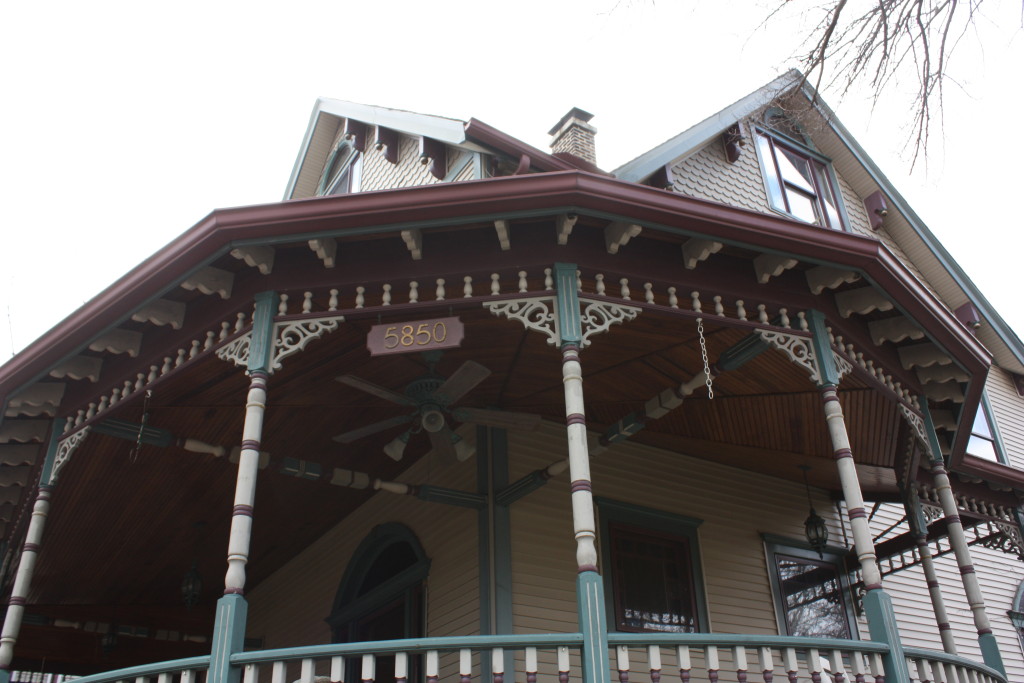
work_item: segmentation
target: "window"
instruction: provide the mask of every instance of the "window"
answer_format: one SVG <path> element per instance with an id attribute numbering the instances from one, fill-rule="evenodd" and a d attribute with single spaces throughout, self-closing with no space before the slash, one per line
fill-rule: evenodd
<path id="1" fill-rule="evenodd" d="M 1007 613 L 1014 628 L 1017 634 L 1023 652 L 1024 650 L 1024 581 L 1018 587 L 1011 609 Z"/>
<path id="2" fill-rule="evenodd" d="M 318 187 L 317 194 L 321 196 L 358 192 L 360 188 L 362 164 L 362 155 L 346 140 L 342 139 L 331 152 L 325 165 Z"/>
<path id="3" fill-rule="evenodd" d="M 699 520 L 599 498 L 597 502 L 601 520 L 601 545 L 609 626 L 611 630 L 637 632 L 643 631 L 687 633 L 706 630 L 707 619 L 697 540 Z"/>
<path id="4" fill-rule="evenodd" d="M 758 128 L 754 133 L 770 206 L 774 209 L 801 221 L 837 230 L 843 230 L 842 209 L 828 163 L 800 145 L 784 141 Z"/>
<path id="5" fill-rule="evenodd" d="M 994 422 L 991 418 L 991 413 L 987 396 L 983 395 L 975 416 L 966 450 L 967 454 L 995 462 L 1006 463 L 997 433 L 994 427 Z"/>
<path id="6" fill-rule="evenodd" d="M 766 555 L 780 633 L 789 636 L 852 639 L 855 633 L 855 622 L 847 577 L 841 557 L 837 554 L 826 552 L 822 557 L 802 544 L 790 543 L 784 539 L 766 541 Z"/>

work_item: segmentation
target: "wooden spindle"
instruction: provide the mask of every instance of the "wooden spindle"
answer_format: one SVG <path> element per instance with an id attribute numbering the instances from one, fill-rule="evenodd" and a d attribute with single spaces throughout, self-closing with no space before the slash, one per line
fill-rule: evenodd
<path id="1" fill-rule="evenodd" d="M 838 650 L 831 650 L 829 657 L 832 671 L 833 683 L 845 683 L 846 679 L 846 673 L 843 659 L 842 652 Z"/>
<path id="2" fill-rule="evenodd" d="M 344 658 L 341 656 L 335 656 L 331 658 L 330 675 L 332 683 L 344 683 L 344 672 L 345 668 L 344 663 Z"/>
<path id="3" fill-rule="evenodd" d="M 679 671 L 681 683 L 688 683 L 690 680 L 692 665 L 690 655 L 689 646 L 683 645 L 677 647 L 677 662 L 679 667 Z"/>
<path id="4" fill-rule="evenodd" d="M 197 671 L 189 669 L 181 672 L 180 677 L 180 683 L 195 683 L 197 679 L 196 672 Z"/>
<path id="5" fill-rule="evenodd" d="M 382 306 L 390 306 L 392 302 L 392 285 L 387 283 L 382 285 Z"/>
<path id="6" fill-rule="evenodd" d="M 713 298 L 715 314 L 719 316 L 724 316 L 724 307 L 722 303 L 722 297 L 719 295 L 715 295 Z"/>
<path id="7" fill-rule="evenodd" d="M 652 289 L 653 285 L 649 281 L 643 285 L 645 291 L 644 295 L 646 303 L 654 303 L 654 295 Z"/>
<path id="8" fill-rule="evenodd" d="M 329 295 L 328 310 L 333 311 L 337 310 L 338 302 L 339 290 L 335 288 L 329 289 Z"/>
<path id="9" fill-rule="evenodd" d="M 431 650 L 426 653 L 425 662 L 425 671 L 426 683 L 437 683 L 439 676 L 439 654 L 437 650 Z"/>
<path id="10" fill-rule="evenodd" d="M 605 295 L 606 290 L 606 286 L 604 280 L 604 275 L 599 273 L 595 275 L 595 290 L 598 295 Z"/>
<path id="11" fill-rule="evenodd" d="M 759 668 L 762 672 L 762 678 L 765 683 L 772 683 L 773 679 L 774 667 L 773 652 L 770 647 L 760 647 L 758 650 L 758 664 Z"/>
<path id="12" fill-rule="evenodd" d="M 372 683 L 375 679 L 375 655 L 371 653 L 362 655 L 361 676 L 361 680 L 365 683 Z"/>
<path id="13" fill-rule="evenodd" d="M 917 674 L 920 683 L 931 683 L 932 675 L 930 664 L 923 658 L 914 659 L 913 661 L 916 666 Z"/>
<path id="14" fill-rule="evenodd" d="M 528 291 L 527 272 L 528 271 L 522 270 L 518 272 L 519 282 L 519 292 L 524 293 Z"/>
<path id="15" fill-rule="evenodd" d="M 313 681 L 315 677 L 315 666 L 313 658 L 305 658 L 301 660 L 300 671 L 301 680 L 306 681 Z"/>
<path id="16" fill-rule="evenodd" d="M 438 278 L 436 281 L 435 298 L 437 301 L 441 301 L 445 300 L 446 295 L 445 284 L 445 278 Z"/>
<path id="17" fill-rule="evenodd" d="M 197 340 L 193 340 L 188 354 L 188 358 L 191 359 L 195 358 L 200 352 L 200 342 Z"/>
<path id="18" fill-rule="evenodd" d="M 398 652 L 393 656 L 395 657 L 394 666 L 394 675 L 395 683 L 407 683 L 408 679 L 408 654 L 405 652 Z"/>
<path id="19" fill-rule="evenodd" d="M 786 672 L 789 683 L 797 683 L 799 674 L 799 662 L 795 648 L 788 647 L 783 650 L 783 666 Z"/>
<path id="20" fill-rule="evenodd" d="M 491 279 L 491 294 L 496 295 L 500 294 L 500 277 L 498 273 L 492 273 L 490 277 Z"/>
<path id="21" fill-rule="evenodd" d="M 711 683 L 717 683 L 719 676 L 719 670 L 720 666 L 717 646 L 708 644 L 705 648 L 705 654 L 708 679 Z"/>
<path id="22" fill-rule="evenodd" d="M 464 282 L 463 291 L 464 298 L 472 298 L 473 294 L 472 277 L 467 275 L 463 279 Z"/>
<path id="23" fill-rule="evenodd" d="M 186 358 L 186 351 L 183 347 L 177 350 L 177 355 L 174 362 L 174 367 L 180 367 L 185 362 Z"/>
<path id="24" fill-rule="evenodd" d="M 736 670 L 737 679 L 738 683 L 747 683 L 748 677 L 748 667 L 746 655 L 746 647 L 739 645 L 733 647 L 733 657 Z"/>
<path id="25" fill-rule="evenodd" d="M 798 328 L 803 331 L 807 331 L 809 329 L 809 325 L 806 319 L 806 314 L 803 310 L 797 313 L 798 321 Z"/>
<path id="26" fill-rule="evenodd" d="M 691 299 L 691 309 L 695 312 L 700 313 L 702 308 L 701 302 L 699 298 L 700 295 L 698 291 L 692 291 L 690 295 Z"/>
<path id="27" fill-rule="evenodd" d="M 216 342 L 215 339 L 215 333 L 212 331 L 208 331 L 203 345 L 203 351 L 208 350 L 214 346 Z"/>
<path id="28" fill-rule="evenodd" d="M 676 287 L 669 287 L 667 291 L 668 291 L 668 298 L 669 304 L 671 308 L 678 308 L 678 302 L 677 291 Z"/>
<path id="29" fill-rule="evenodd" d="M 741 299 L 736 301 L 737 315 L 738 320 L 747 321 L 747 312 L 744 305 L 744 301 Z"/>
<path id="30" fill-rule="evenodd" d="M 283 661 L 274 661 L 272 669 L 271 683 L 286 683 L 286 663 Z"/>
<path id="31" fill-rule="evenodd" d="M 620 282 L 620 294 L 622 299 L 627 300 L 631 299 L 630 295 L 630 291 L 627 278 L 621 278 L 619 282 Z"/>
<path id="32" fill-rule="evenodd" d="M 538 656 L 536 647 L 527 647 L 525 650 L 525 665 L 526 683 L 536 683 L 537 679 L 538 665 Z"/>
<path id="33" fill-rule="evenodd" d="M 418 286 L 419 286 L 417 281 L 410 281 L 409 286 L 409 303 L 417 303 L 419 294 L 418 293 Z"/>
<path id="34" fill-rule="evenodd" d="M 470 683 L 472 676 L 472 652 L 469 648 L 464 648 L 459 650 L 459 663 L 460 683 Z"/>
<path id="35" fill-rule="evenodd" d="M 581 270 L 576 270 L 576 284 L 577 292 L 583 292 L 583 286 L 581 274 Z"/>
<path id="36" fill-rule="evenodd" d="M 308 313 L 312 311 L 312 299 L 313 295 L 311 291 L 305 291 L 303 296 L 303 300 L 302 309 L 303 313 Z"/>
<path id="37" fill-rule="evenodd" d="M 254 664 L 246 664 L 243 669 L 243 678 L 242 676 L 243 683 L 258 683 L 258 665 Z"/>
<path id="38" fill-rule="evenodd" d="M 787 329 L 790 328 L 790 317 L 789 319 L 787 308 L 784 307 L 779 309 L 780 322 L 780 326 Z"/>
<path id="39" fill-rule="evenodd" d="M 283 293 L 279 295 L 278 315 L 282 316 L 287 315 L 288 307 L 287 302 L 289 298 L 289 294 Z"/>
<path id="40" fill-rule="evenodd" d="M 768 324 L 768 317 L 765 304 L 758 304 L 757 308 L 758 312 L 758 319 L 760 323 L 764 324 Z"/>
<path id="41" fill-rule="evenodd" d="M 554 287 L 554 283 L 551 268 L 544 268 L 544 287 L 545 291 L 553 291 Z"/>
<path id="42" fill-rule="evenodd" d="M 365 286 L 356 286 L 355 308 L 358 309 L 364 308 L 365 304 Z"/>
<path id="43" fill-rule="evenodd" d="M 648 660 L 650 671 L 651 683 L 660 683 L 662 666 L 660 651 L 660 647 L 656 645 L 650 645 L 648 648 Z"/>
<path id="44" fill-rule="evenodd" d="M 240 332 L 244 329 L 246 316 L 244 312 L 239 312 L 236 316 L 236 320 L 234 328 L 235 333 Z"/>
<path id="45" fill-rule="evenodd" d="M 570 663 L 569 650 L 568 646 L 559 646 L 557 650 L 558 679 L 560 683 L 568 683 L 570 668 Z"/>
<path id="46" fill-rule="evenodd" d="M 492 665 L 492 677 L 493 683 L 504 683 L 504 655 L 503 648 L 497 647 L 492 649 L 491 657 Z"/>
<path id="47" fill-rule="evenodd" d="M 628 646 L 621 645 L 616 647 L 616 667 L 619 673 L 619 679 L 620 683 L 629 683 L 629 678 L 630 666 Z"/>

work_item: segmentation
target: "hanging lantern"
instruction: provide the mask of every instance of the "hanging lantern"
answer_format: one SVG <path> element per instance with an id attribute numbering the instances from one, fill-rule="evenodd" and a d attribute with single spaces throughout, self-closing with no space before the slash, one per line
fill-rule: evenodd
<path id="1" fill-rule="evenodd" d="M 181 586 L 181 593 L 182 599 L 185 605 L 190 608 L 198 604 L 202 591 L 203 585 L 202 580 L 197 568 L 197 561 L 194 560 L 191 568 L 184 575 Z"/>
<path id="2" fill-rule="evenodd" d="M 803 472 L 805 486 L 809 507 L 809 515 L 804 523 L 806 540 L 812 549 L 816 551 L 820 558 L 823 558 L 823 553 L 828 543 L 828 530 L 825 520 L 817 514 L 812 504 L 808 480 L 807 473 L 811 468 L 805 465 L 798 466 Z"/>

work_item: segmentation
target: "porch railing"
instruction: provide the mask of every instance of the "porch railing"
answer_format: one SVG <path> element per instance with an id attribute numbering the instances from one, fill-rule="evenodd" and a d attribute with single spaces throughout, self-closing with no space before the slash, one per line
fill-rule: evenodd
<path id="1" fill-rule="evenodd" d="M 469 683 L 473 679 L 503 683 L 569 682 L 582 680 L 580 656 L 581 634 L 554 634 L 447 637 L 321 645 L 246 652 L 232 655 L 232 663 L 242 667 L 242 683 L 314 683 L 319 676 L 328 681 L 398 683 L 419 680 L 429 683 Z M 883 683 L 882 658 L 887 645 L 866 641 L 718 634 L 637 634 L 609 633 L 610 661 L 620 683 L 658 683 L 676 680 L 685 683 L 726 681 L 755 682 Z M 1008 683 L 999 673 L 979 663 L 935 651 L 906 648 L 912 683 Z M 78 679 L 75 683 L 203 683 L 210 657 L 195 657 L 99 674 Z"/>

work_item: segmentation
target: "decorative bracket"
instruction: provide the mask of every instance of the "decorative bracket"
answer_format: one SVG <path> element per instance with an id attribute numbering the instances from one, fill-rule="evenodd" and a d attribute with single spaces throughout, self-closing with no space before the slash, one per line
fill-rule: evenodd
<path id="1" fill-rule="evenodd" d="M 525 328 L 546 334 L 548 345 L 559 346 L 561 341 L 557 317 L 554 312 L 554 297 L 537 297 L 520 299 L 484 302 L 483 306 L 494 315 L 520 321 Z M 587 348 L 592 343 L 590 337 L 607 331 L 611 325 L 635 319 L 640 312 L 640 308 L 580 297 L 582 309 L 581 321 L 583 332 L 580 347 Z"/>
<path id="2" fill-rule="evenodd" d="M 60 440 L 55 456 L 50 476 L 50 484 L 55 482 L 60 471 L 69 460 L 72 454 L 82 442 L 90 430 L 91 426 L 86 426 L 80 430 Z"/>
<path id="3" fill-rule="evenodd" d="M 310 342 L 336 330 L 341 322 L 345 320 L 343 316 L 322 317 L 274 323 L 273 335 L 274 343 L 270 371 L 282 369 L 282 360 L 303 350 Z M 252 335 L 251 329 L 216 351 L 217 357 L 240 367 L 248 367 L 248 361 Z"/>
<path id="4" fill-rule="evenodd" d="M 935 456 L 927 435 L 925 423 L 922 417 L 901 402 L 898 407 L 904 419 L 911 428 L 915 436 L 928 456 L 930 460 L 934 460 Z"/>
<path id="5" fill-rule="evenodd" d="M 558 346 L 561 338 L 559 333 L 557 319 L 553 311 L 554 307 L 554 297 L 535 297 L 529 298 L 483 302 L 483 306 L 489 310 L 493 315 L 519 321 L 526 328 L 547 335 L 549 345 Z"/>
<path id="6" fill-rule="evenodd" d="M 821 374 L 815 361 L 811 339 L 771 330 L 757 330 L 757 333 L 763 341 L 786 354 L 794 364 L 799 365 L 808 372 L 812 381 L 816 383 L 821 383 Z"/>

